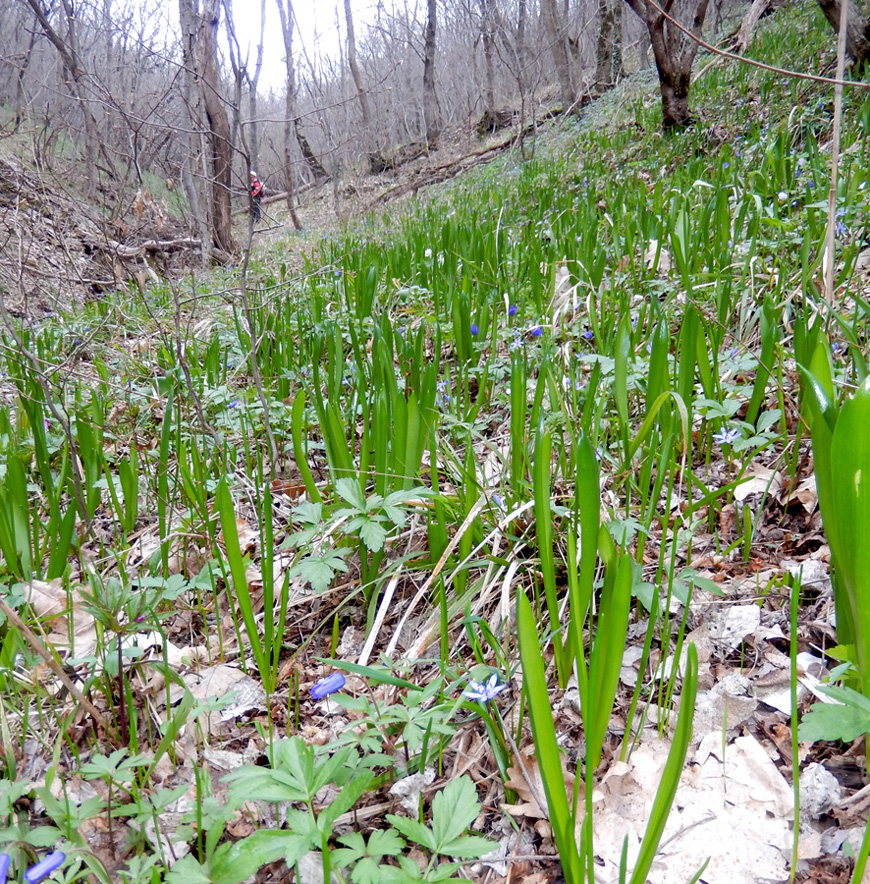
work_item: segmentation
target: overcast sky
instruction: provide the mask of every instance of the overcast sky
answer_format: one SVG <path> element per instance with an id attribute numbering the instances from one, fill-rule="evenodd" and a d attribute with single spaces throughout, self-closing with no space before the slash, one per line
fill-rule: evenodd
<path id="1" fill-rule="evenodd" d="M 336 5 L 338 5 L 342 37 L 345 32 L 343 0 L 303 0 L 292 0 L 299 28 L 294 34 L 294 50 L 298 54 L 300 38 L 309 55 L 332 55 L 337 52 L 339 39 L 336 26 Z M 264 41 L 264 61 L 260 84 L 262 89 L 274 88 L 280 90 L 285 82 L 286 72 L 279 16 L 274 0 L 266 0 L 266 25 Z M 260 4 L 253 0 L 238 0 L 233 6 L 236 29 L 243 56 L 249 46 L 251 67 L 255 63 L 260 24 Z M 351 0 L 354 17 L 355 28 L 359 37 L 374 18 L 375 12 L 375 0 Z"/>

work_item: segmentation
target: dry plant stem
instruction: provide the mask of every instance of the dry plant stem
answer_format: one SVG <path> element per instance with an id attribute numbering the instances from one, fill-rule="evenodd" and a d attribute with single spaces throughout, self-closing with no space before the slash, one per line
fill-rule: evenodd
<path id="1" fill-rule="evenodd" d="M 549 814 L 549 807 L 546 797 L 538 788 L 536 782 L 524 764 L 521 753 L 510 731 L 506 726 L 498 709 L 493 704 L 492 708 L 495 712 L 502 726 L 502 730 L 506 741 L 511 750 L 514 754 L 515 759 L 529 787 L 531 793 L 542 812 Z"/>
<path id="2" fill-rule="evenodd" d="M 828 199 L 825 263 L 825 296 L 828 304 L 832 306 L 834 298 L 834 270 L 835 226 L 838 168 L 839 161 L 843 87 L 842 83 L 845 67 L 846 35 L 847 29 L 848 3 L 842 1 L 839 28 L 837 54 L 837 68 L 834 101 L 834 114 L 831 159 L 831 182 Z"/>
<path id="3" fill-rule="evenodd" d="M 113 742 L 119 745 L 116 733 L 99 710 L 82 694 L 69 677 L 58 662 L 35 633 L 27 626 L 14 609 L 9 606 L 4 599 L 0 596 L 0 610 L 17 629 L 21 632 L 33 649 L 48 665 L 78 703 L 91 715 L 94 720 L 107 734 Z"/>
<path id="4" fill-rule="evenodd" d="M 268 441 L 270 454 L 270 476 L 274 478 L 278 460 L 278 449 L 271 426 L 269 402 L 265 394 L 259 369 L 258 358 L 259 343 L 256 334 L 256 330 L 248 296 L 247 285 L 247 273 L 253 236 L 253 218 L 249 224 L 248 243 L 244 255 L 241 267 L 240 290 L 241 298 L 251 344 L 250 355 L 251 369 L 260 402 L 263 409 L 264 430 Z"/>
<path id="5" fill-rule="evenodd" d="M 40 367 L 40 360 L 24 344 L 13 324 L 6 308 L 5 291 L 0 288 L 0 316 L 10 336 L 14 340 L 17 350 L 26 357 L 38 379 L 45 398 L 45 403 L 52 415 L 62 428 L 69 447 L 71 474 L 77 504 L 88 534 L 92 531 L 92 522 L 85 501 L 77 454 L 77 448 L 68 417 L 54 403 L 51 384 Z"/>
<path id="6" fill-rule="evenodd" d="M 487 503 L 486 497 L 482 495 L 472 507 L 462 524 L 453 537 L 430 575 L 418 591 L 407 607 L 389 643 L 385 653 L 389 658 L 395 652 L 402 630 L 413 611 L 434 582 L 463 536 L 470 528 L 479 513 Z"/>

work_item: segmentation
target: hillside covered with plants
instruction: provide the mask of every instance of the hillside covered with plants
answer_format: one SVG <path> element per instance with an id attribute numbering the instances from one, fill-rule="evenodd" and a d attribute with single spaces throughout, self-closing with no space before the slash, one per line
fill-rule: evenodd
<path id="1" fill-rule="evenodd" d="M 700 51 L 690 93 L 694 124 L 663 133 L 658 79 L 639 71 L 571 115 L 555 117 L 448 182 L 419 189 L 410 176 L 366 179 L 370 192 L 408 195 L 336 223 L 290 232 L 289 214 L 267 203 L 268 227 L 236 219 L 237 260 L 216 269 L 147 261 L 129 285 L 96 285 L 83 304 L 52 294 L 50 310 L 12 312 L 8 278 L 0 302 L 0 851 L 11 859 L 11 881 L 45 859 L 28 880 L 119 882 L 521 882 L 860 882 L 869 849 L 865 732 L 870 731 L 870 502 L 870 387 L 866 384 L 870 94 L 858 76 L 844 89 L 840 129 L 833 84 L 788 76 L 790 70 L 833 78 L 837 40 L 816 5 L 788 4 L 757 21 L 744 60 Z M 37 190 L 15 210 L 44 232 L 63 216 L 83 244 L 101 239 L 58 193 Z M 177 216 L 154 201 L 136 210 L 183 238 Z M 49 293 L 63 274 L 48 267 L 40 284 Z"/>

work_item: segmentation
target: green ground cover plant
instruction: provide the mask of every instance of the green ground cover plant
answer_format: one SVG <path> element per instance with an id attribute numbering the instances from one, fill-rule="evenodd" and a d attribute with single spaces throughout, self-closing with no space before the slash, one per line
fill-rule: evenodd
<path id="1" fill-rule="evenodd" d="M 868 208 L 870 97 L 847 89 L 836 204 L 835 304 L 824 302 L 820 288 L 827 222 L 831 89 L 701 56 L 694 127 L 662 139 L 657 98 L 642 75 L 537 139 L 532 157 L 515 150 L 419 202 L 354 222 L 310 247 L 298 275 L 284 263 L 291 240 L 250 252 L 240 270 L 103 295 L 77 312 L 6 326 L 0 358 L 0 842 L 19 868 L 51 844 L 64 849 L 63 880 L 235 882 L 306 867 L 325 882 L 482 880 L 494 850 L 519 854 L 526 827 L 509 810 L 521 805 L 550 828 L 528 837 L 532 857 L 555 850 L 569 884 L 598 877 L 595 790 L 645 742 L 667 746 L 644 826 L 615 859 L 616 877 L 639 884 L 652 875 L 686 761 L 698 740 L 692 717 L 711 670 L 695 630 L 712 609 L 736 603 L 730 581 L 774 569 L 747 604 L 772 617 L 783 611 L 783 560 L 817 553 L 823 537 L 793 502 L 813 476 L 832 565 L 838 647 L 824 650 L 843 664 L 817 692 L 835 700 L 804 715 L 798 732 L 809 741 L 854 741 L 868 729 L 867 526 L 867 317 L 863 219 Z M 830 48 L 826 26 L 812 10 L 789 7 L 760 25 L 751 53 L 770 63 L 811 69 Z M 799 602 L 812 603 L 804 582 L 781 650 L 793 652 L 791 721 L 801 719 L 796 684 Z M 720 653 L 722 667 L 747 672 L 753 644 L 746 637 Z M 210 695 L 193 676 L 240 678 Z M 27 772 L 23 759 L 44 755 L 43 773 Z"/>

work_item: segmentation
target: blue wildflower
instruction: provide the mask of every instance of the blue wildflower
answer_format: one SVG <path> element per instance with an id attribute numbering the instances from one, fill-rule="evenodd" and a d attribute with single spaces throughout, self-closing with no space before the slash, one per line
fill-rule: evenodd
<path id="1" fill-rule="evenodd" d="M 541 326 L 537 326 L 531 331 L 532 337 L 541 337 L 543 334 L 543 330 Z"/>
<path id="2" fill-rule="evenodd" d="M 518 309 L 517 305 L 513 304 L 512 303 L 509 307 L 508 313 L 510 317 L 514 317 L 517 313 Z"/>
<path id="3" fill-rule="evenodd" d="M 473 680 L 469 680 L 469 688 L 463 691 L 463 696 L 471 700 L 483 703 L 487 703 L 509 686 L 505 683 L 499 684 L 497 674 L 493 673 L 489 679 L 484 683 L 477 682 Z"/>
<path id="4" fill-rule="evenodd" d="M 721 446 L 728 445 L 732 445 L 743 436 L 741 432 L 738 428 L 727 429 L 723 429 L 713 435 L 713 440 Z"/>
<path id="5" fill-rule="evenodd" d="M 479 328 L 477 324 L 475 323 L 471 323 L 470 329 L 472 336 L 476 336 L 478 334 Z"/>
<path id="6" fill-rule="evenodd" d="M 35 884 L 60 867 L 65 860 L 66 856 L 62 851 L 56 850 L 26 871 L 24 877 L 27 884 Z"/>
<path id="7" fill-rule="evenodd" d="M 317 681 L 310 689 L 311 696 L 316 700 L 320 700 L 331 694 L 341 690 L 344 686 L 346 681 L 345 676 L 339 672 L 335 672 L 328 676 Z"/>

